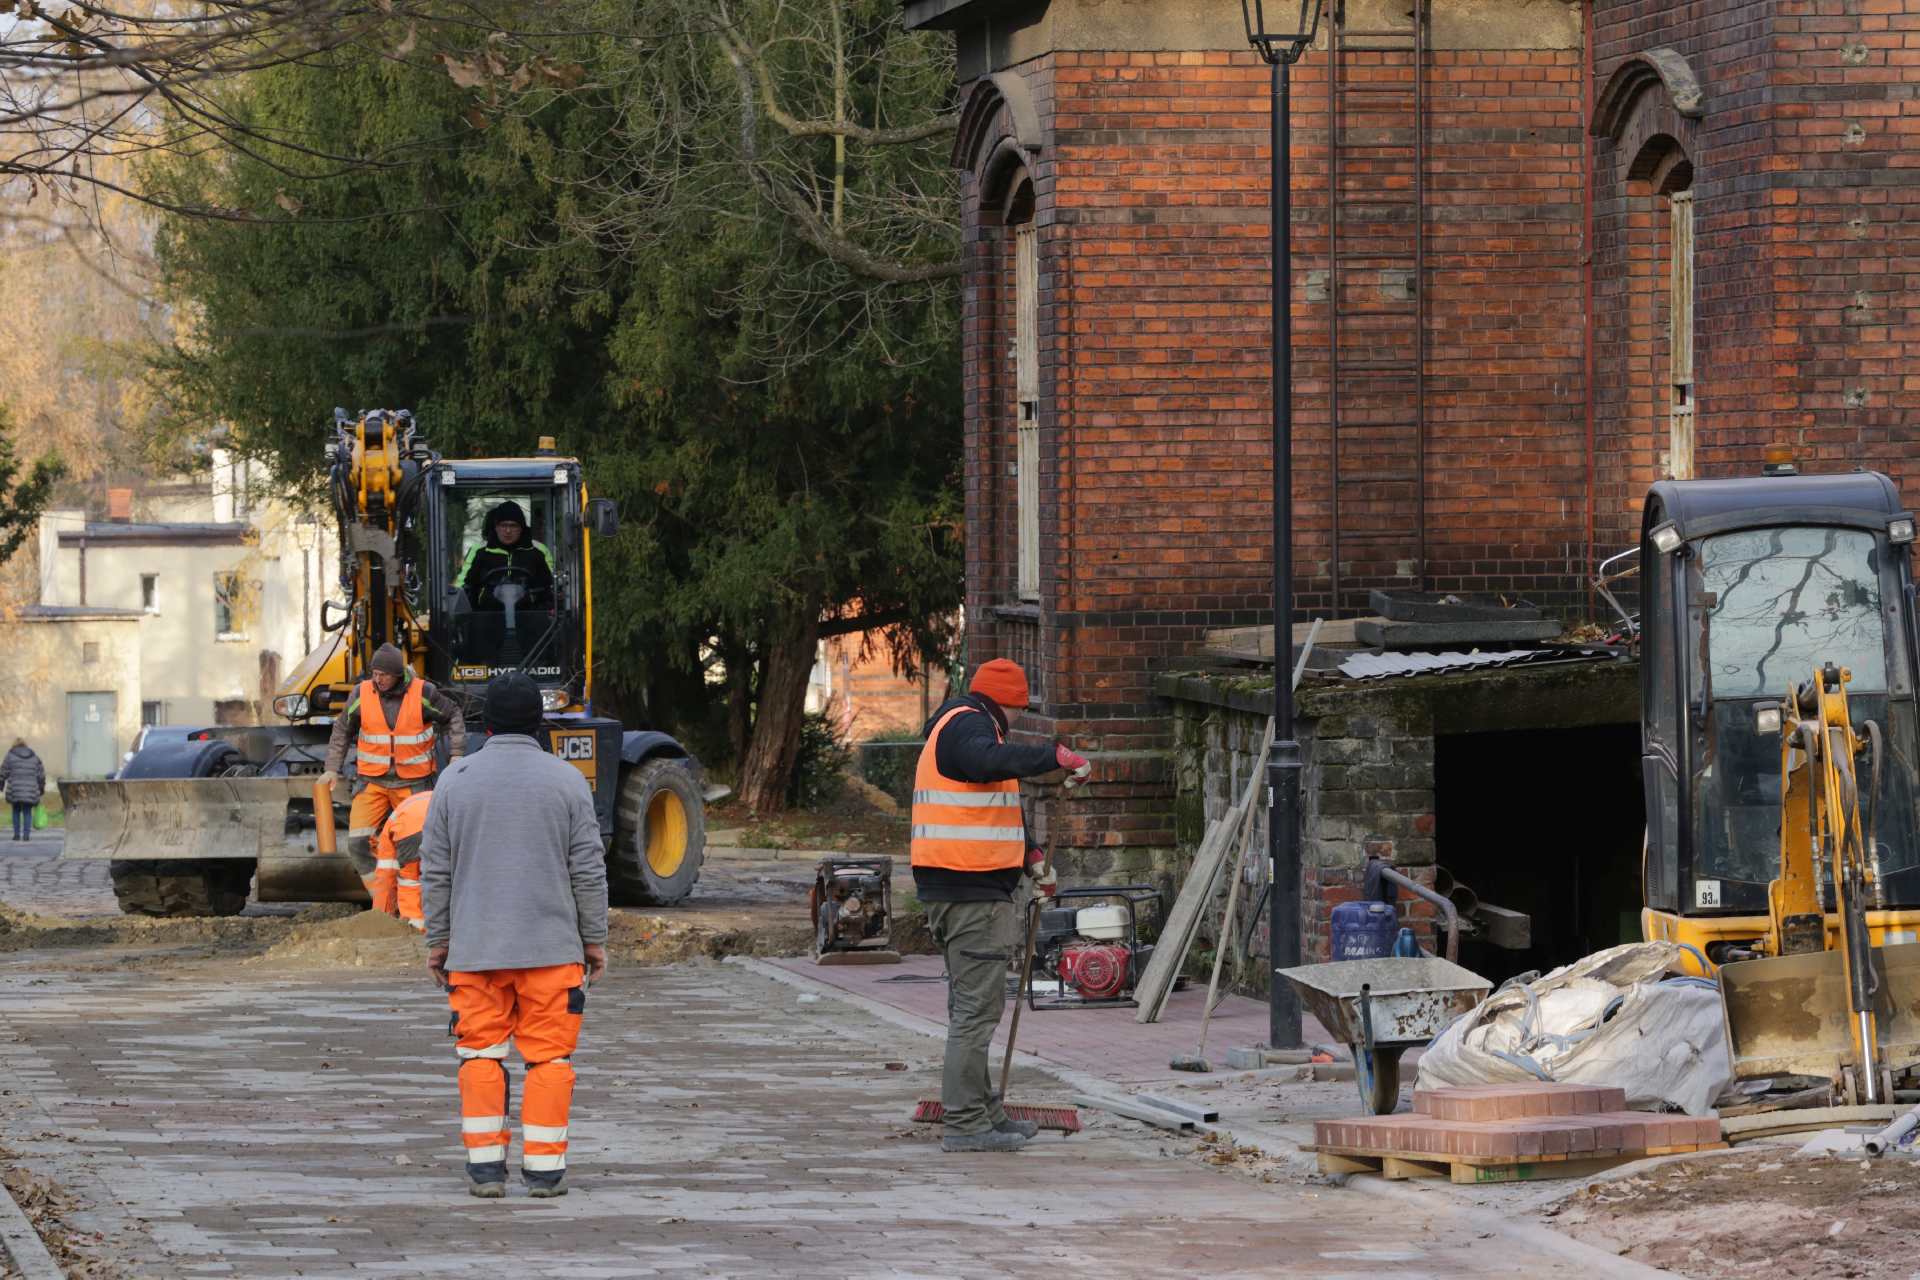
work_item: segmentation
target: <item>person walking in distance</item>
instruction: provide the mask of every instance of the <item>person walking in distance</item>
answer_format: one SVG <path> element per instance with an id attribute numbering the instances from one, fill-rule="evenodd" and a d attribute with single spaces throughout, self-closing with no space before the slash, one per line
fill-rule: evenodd
<path id="1" fill-rule="evenodd" d="M 458 1081 L 470 1193 L 487 1199 L 504 1196 L 508 1149 L 509 1041 L 527 1064 L 521 1103 L 523 1176 L 533 1197 L 564 1196 L 569 1113 L 575 1074 L 570 1061 L 579 1037 L 588 984 L 606 971 L 607 891 L 604 850 L 590 787 L 580 771 L 543 750 L 536 738 L 542 719 L 541 693 L 530 677 L 514 671 L 488 685 L 484 717 L 488 741 L 471 758 L 448 768 L 433 794 L 421 843 L 421 876 L 429 972 L 448 993 L 459 1062 Z"/>
<path id="2" fill-rule="evenodd" d="M 465 749 L 466 731 L 462 711 L 447 695 L 411 672 L 399 647 L 385 643 L 373 654 L 368 675 L 360 684 L 332 728 L 326 756 L 324 780 L 330 785 L 343 768 L 349 743 L 356 748 L 355 775 L 347 844 L 348 855 L 371 895 L 376 909 L 391 912 L 396 892 L 397 867 L 380 865 L 374 853 L 374 840 L 387 817 L 417 789 L 430 789 L 436 766 L 437 726 L 445 727 L 451 760 L 458 760 Z"/>
<path id="3" fill-rule="evenodd" d="M 987 1049 L 1005 1006 L 1005 978 L 1016 935 L 1013 897 L 1028 861 L 1028 845 L 1021 814 L 1018 779 L 1067 769 L 1066 786 L 1082 783 L 1091 773 L 1091 763 L 1062 744 L 1008 744 L 1008 713 L 1026 709 L 1030 690 L 1023 669 L 1008 659 L 995 659 L 976 669 L 967 694 L 945 702 L 927 723 L 912 794 L 911 863 L 918 897 L 927 907 L 930 929 L 945 958 L 948 977 L 948 1026 L 942 1077 L 945 1151 L 1017 1151 L 1037 1130 L 1033 1123 L 1008 1119 L 991 1083 Z"/>
<path id="4" fill-rule="evenodd" d="M 45 789 L 45 770 L 42 762 L 22 738 L 18 738 L 0 764 L 0 778 L 12 810 L 13 841 L 26 841 L 31 839 L 33 810 L 43 797 Z"/>

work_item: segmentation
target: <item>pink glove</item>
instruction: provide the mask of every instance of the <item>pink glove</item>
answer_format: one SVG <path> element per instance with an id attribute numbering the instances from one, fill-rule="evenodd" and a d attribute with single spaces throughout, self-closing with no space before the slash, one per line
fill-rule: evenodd
<path id="1" fill-rule="evenodd" d="M 1067 771 L 1064 787 L 1072 788 L 1085 782 L 1090 776 L 1092 767 L 1089 760 L 1068 748 L 1062 743 L 1056 743 L 1056 760 L 1059 767 Z"/>

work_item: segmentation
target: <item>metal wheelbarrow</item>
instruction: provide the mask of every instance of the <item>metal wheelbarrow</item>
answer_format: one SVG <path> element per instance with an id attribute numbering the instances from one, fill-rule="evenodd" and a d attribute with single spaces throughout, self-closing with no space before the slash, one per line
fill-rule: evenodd
<path id="1" fill-rule="evenodd" d="M 1361 1098 L 1373 1115 L 1391 1114 L 1398 1105 L 1401 1056 L 1407 1049 L 1426 1045 L 1456 1018 L 1476 1007 L 1492 989 L 1492 983 L 1446 959 L 1424 957 L 1349 960 L 1278 970 L 1294 987 L 1307 1010 L 1334 1036 L 1350 1045 Z"/>

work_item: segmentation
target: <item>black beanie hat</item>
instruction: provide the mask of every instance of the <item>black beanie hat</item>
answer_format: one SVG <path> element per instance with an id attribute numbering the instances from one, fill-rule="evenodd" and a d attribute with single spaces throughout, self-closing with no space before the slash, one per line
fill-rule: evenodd
<path id="1" fill-rule="evenodd" d="M 540 690 L 531 678 L 520 672 L 511 672 L 493 678 L 487 687 L 484 720 L 485 727 L 492 733 L 532 734 L 537 731 L 543 717 L 543 706 Z"/>
<path id="2" fill-rule="evenodd" d="M 500 503 L 488 511 L 485 521 L 486 538 L 489 543 L 498 544 L 497 527 L 501 521 L 511 521 L 527 528 L 529 523 L 526 514 L 517 502 L 509 500 Z"/>
<path id="3" fill-rule="evenodd" d="M 372 658 L 370 665 L 372 671 L 388 673 L 397 676 L 405 676 L 407 669 L 404 655 L 400 649 L 390 643 L 385 643 L 378 648 Z"/>

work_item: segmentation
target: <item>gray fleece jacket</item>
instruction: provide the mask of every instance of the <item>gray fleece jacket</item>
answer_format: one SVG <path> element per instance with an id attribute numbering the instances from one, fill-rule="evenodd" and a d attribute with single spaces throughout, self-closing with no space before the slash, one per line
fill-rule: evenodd
<path id="1" fill-rule="evenodd" d="M 451 946 L 446 966 L 451 972 L 530 968 L 583 962 L 583 943 L 603 943 L 607 936 L 607 888 L 604 852 L 591 792 L 581 772 L 548 753 L 530 736 L 502 733 L 488 739 L 483 749 L 447 767 L 435 789 L 421 843 L 421 879 L 427 944 Z"/>

